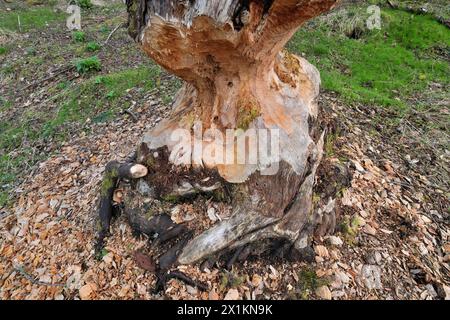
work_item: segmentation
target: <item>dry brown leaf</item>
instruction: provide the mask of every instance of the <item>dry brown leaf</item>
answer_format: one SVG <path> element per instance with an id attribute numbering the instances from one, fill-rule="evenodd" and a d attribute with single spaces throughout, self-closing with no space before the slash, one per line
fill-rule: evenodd
<path id="1" fill-rule="evenodd" d="M 316 245 L 314 248 L 316 254 L 320 257 L 325 258 L 329 257 L 329 253 L 327 248 L 325 246 L 321 245 Z"/>
<path id="2" fill-rule="evenodd" d="M 139 267 L 145 270 L 153 273 L 155 270 L 156 269 L 154 260 L 149 256 L 138 251 L 137 250 L 134 254 L 134 259 Z"/>
<path id="3" fill-rule="evenodd" d="M 227 293 L 224 299 L 225 300 L 239 300 L 240 298 L 240 297 L 239 293 L 237 289 L 230 289 Z"/>
<path id="4" fill-rule="evenodd" d="M 317 288 L 315 292 L 316 295 L 322 299 L 326 300 L 330 300 L 332 299 L 332 295 L 331 292 L 327 286 L 322 286 L 318 288 Z"/>

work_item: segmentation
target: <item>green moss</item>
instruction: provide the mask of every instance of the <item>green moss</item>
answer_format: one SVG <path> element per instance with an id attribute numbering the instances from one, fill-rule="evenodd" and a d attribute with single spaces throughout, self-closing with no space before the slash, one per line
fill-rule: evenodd
<path id="1" fill-rule="evenodd" d="M 257 101 L 254 97 L 249 97 L 247 98 L 242 98 L 240 101 L 239 99 L 237 107 L 238 109 L 237 123 L 237 127 L 243 130 L 247 130 L 252 122 L 260 115 L 260 109 L 259 105 Z"/>
<path id="2" fill-rule="evenodd" d="M 218 202 L 226 202 L 230 201 L 229 197 L 224 187 L 221 187 L 220 189 L 214 190 L 212 195 L 214 200 Z"/>
<path id="3" fill-rule="evenodd" d="M 138 19 L 135 19 L 138 9 L 138 1 L 136 0 L 132 0 L 129 5 L 128 10 L 129 20 L 130 22 L 128 26 L 128 33 L 134 38 L 137 36 L 138 32 L 138 27 L 137 23 Z"/>
<path id="4" fill-rule="evenodd" d="M 219 287 L 219 291 L 225 291 L 226 289 L 239 287 L 239 286 L 243 284 L 245 280 L 245 277 L 231 272 L 223 272 L 220 277 Z"/>
<path id="5" fill-rule="evenodd" d="M 106 196 L 107 195 L 109 190 L 114 187 L 115 181 L 118 176 L 118 171 L 115 169 L 114 169 L 109 172 L 106 172 L 103 178 L 101 186 L 101 194 L 102 196 Z"/>
<path id="6" fill-rule="evenodd" d="M 102 229 L 102 224 L 100 220 L 101 219 L 97 219 L 96 224 L 96 229 L 99 233 Z"/>
<path id="7" fill-rule="evenodd" d="M 176 203 L 180 200 L 180 197 L 177 195 L 171 194 L 167 194 L 169 195 L 165 195 L 161 197 L 162 200 L 167 202 Z"/>
<path id="8" fill-rule="evenodd" d="M 155 165 L 156 161 L 154 157 L 152 155 L 148 155 L 145 161 L 146 166 L 150 169 Z"/>
<path id="9" fill-rule="evenodd" d="M 317 204 L 319 203 L 321 199 L 320 195 L 319 195 L 315 193 L 313 195 L 313 200 L 312 198 L 313 204 Z"/>
<path id="10" fill-rule="evenodd" d="M 339 226 L 340 232 L 342 233 L 343 237 L 347 244 L 352 245 L 356 244 L 355 243 L 356 237 L 358 233 L 359 229 L 361 225 L 362 224 L 360 219 L 358 216 L 354 216 L 351 220 L 349 217 L 345 217 Z"/>
<path id="11" fill-rule="evenodd" d="M 314 269 L 306 268 L 298 272 L 298 280 L 296 288 L 296 291 L 298 298 L 305 300 L 309 298 L 310 294 L 314 292 L 316 289 L 329 283 L 328 279 L 318 277 Z"/>

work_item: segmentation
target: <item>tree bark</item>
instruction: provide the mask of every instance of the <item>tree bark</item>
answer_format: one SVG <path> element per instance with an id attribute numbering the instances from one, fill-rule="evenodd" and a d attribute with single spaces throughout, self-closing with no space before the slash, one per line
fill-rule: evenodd
<path id="1" fill-rule="evenodd" d="M 230 218 L 222 221 L 200 234 L 183 242 L 171 253 L 170 264 L 191 264 L 215 255 L 266 239 L 286 239 L 290 245 L 291 254 L 307 246 L 317 219 L 313 214 L 313 188 L 317 169 L 322 156 L 324 132 L 320 125 L 317 98 L 319 93 L 320 75 L 316 68 L 305 60 L 283 50 L 284 45 L 304 22 L 330 9 L 336 4 L 337 0 L 174 0 L 170 1 L 128 0 L 129 32 L 151 58 L 167 70 L 186 81 L 176 97 L 171 115 L 145 135 L 138 149 L 136 161 L 149 169 L 144 181 L 152 187 L 151 197 L 165 200 L 176 199 L 199 193 L 212 193 L 226 190 L 232 202 L 233 212 Z M 266 130 L 278 133 L 258 144 L 257 161 L 238 161 L 251 159 L 251 134 Z M 142 198 L 132 191 L 125 204 L 129 213 L 142 209 Z M 189 139 L 174 139 L 174 133 L 181 129 L 189 133 Z M 275 150 L 278 142 L 280 153 L 274 155 L 261 152 L 261 147 Z M 229 139 L 221 140 L 217 136 L 226 137 L 227 130 L 238 130 Z M 244 139 L 244 151 L 235 146 L 239 139 Z M 141 229 L 145 229 L 146 219 L 139 222 Z M 231 155 L 232 161 L 228 160 L 225 155 Z"/>

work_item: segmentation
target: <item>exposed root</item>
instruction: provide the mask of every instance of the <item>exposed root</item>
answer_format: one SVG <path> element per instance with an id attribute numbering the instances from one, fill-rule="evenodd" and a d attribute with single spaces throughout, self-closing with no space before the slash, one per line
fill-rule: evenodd
<path id="1" fill-rule="evenodd" d="M 177 260 L 180 254 L 192 236 L 192 232 L 188 232 L 184 237 L 184 239 L 183 239 L 178 242 L 158 258 L 159 268 L 160 270 L 164 272 L 177 265 L 178 264 Z"/>
<path id="2" fill-rule="evenodd" d="M 120 179 L 136 179 L 147 175 L 148 171 L 146 167 L 140 164 L 136 164 L 132 162 L 129 162 L 122 164 L 116 161 L 111 161 L 106 166 L 104 175 L 101 186 L 101 190 L 99 206 L 99 212 L 100 226 L 95 247 L 95 250 L 98 256 L 104 246 L 104 240 L 109 235 L 111 220 L 113 216 L 114 207 L 113 204 L 113 199 L 114 191 L 119 180 Z"/>
<path id="3" fill-rule="evenodd" d="M 235 211 L 231 218 L 219 223 L 210 229 L 205 231 L 187 244 L 178 260 L 180 264 L 191 264 L 203 259 L 204 257 L 216 254 L 222 251 L 233 247 L 233 243 L 239 240 L 242 236 L 263 228 L 278 220 L 277 218 L 269 217 L 261 217 L 239 207 Z M 248 243 L 248 241 L 238 245 L 239 246 Z"/>
<path id="4" fill-rule="evenodd" d="M 242 246 L 236 249 L 236 250 L 228 261 L 226 265 L 226 269 L 231 270 L 234 263 L 236 262 L 243 251 L 245 247 L 246 246 Z"/>
<path id="5" fill-rule="evenodd" d="M 162 273 L 157 275 L 157 279 L 158 279 L 155 287 L 153 291 L 153 293 L 157 293 L 161 291 L 165 291 L 166 285 L 168 281 L 172 279 L 176 279 L 182 281 L 188 285 L 195 287 L 202 291 L 208 291 L 209 289 L 208 285 L 198 281 L 196 281 L 192 279 L 188 276 L 182 272 L 178 271 L 172 271 L 168 273 Z"/>
<path id="6" fill-rule="evenodd" d="M 174 223 L 171 219 L 167 214 L 163 214 L 147 219 L 141 215 L 139 213 L 137 209 L 127 208 L 126 213 L 128 221 L 135 235 L 141 234 L 145 234 L 151 238 L 155 238 L 160 243 L 162 243 L 183 234 L 186 230 L 185 226 Z"/>

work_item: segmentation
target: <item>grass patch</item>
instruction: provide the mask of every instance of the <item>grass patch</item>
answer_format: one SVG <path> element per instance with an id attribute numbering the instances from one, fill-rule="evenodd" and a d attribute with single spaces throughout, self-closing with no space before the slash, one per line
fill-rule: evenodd
<path id="1" fill-rule="evenodd" d="M 345 242 L 349 245 L 355 245 L 356 241 L 356 237 L 358 234 L 359 229 L 361 226 L 361 219 L 357 216 L 355 216 L 350 219 L 350 217 L 346 216 L 345 216 L 340 224 L 339 223 L 339 228 L 338 228 L 341 233 L 343 237 Z"/>
<path id="2" fill-rule="evenodd" d="M 101 63 L 97 56 L 87 58 L 78 60 L 75 63 L 75 65 L 77 72 L 82 73 L 87 73 L 93 71 L 100 71 L 101 69 Z"/>
<path id="3" fill-rule="evenodd" d="M 42 8 L 25 9 L 21 9 L 8 12 L 0 11 L 0 29 L 3 29 L 15 32 L 25 32 L 29 31 L 33 29 L 44 28 L 50 23 L 56 21 L 63 21 L 66 16 L 63 12 L 55 10 L 51 8 L 42 7 Z M 20 21 L 20 27 L 19 24 L 19 19 Z"/>
<path id="4" fill-rule="evenodd" d="M 225 291 L 226 289 L 238 287 L 242 284 L 243 284 L 245 280 L 244 277 L 234 273 L 230 272 L 223 272 L 220 277 L 219 290 L 221 292 Z"/>
<path id="5" fill-rule="evenodd" d="M 93 4 L 92 4 L 91 0 L 77 0 L 77 3 L 80 8 L 85 9 L 89 9 L 93 8 Z"/>
<path id="6" fill-rule="evenodd" d="M 96 42 L 89 42 L 86 46 L 86 51 L 93 52 L 100 50 L 101 46 Z"/>
<path id="7" fill-rule="evenodd" d="M 8 50 L 7 49 L 6 47 L 0 46 L 0 55 L 2 55 L 6 54 Z"/>
<path id="8" fill-rule="evenodd" d="M 159 78 L 161 71 L 159 67 L 152 65 L 133 69 L 129 69 L 102 76 L 92 77 L 80 83 L 70 85 L 66 82 L 62 82 L 56 86 L 59 91 L 49 103 L 56 104 L 55 112 L 36 110 L 28 111 L 15 121 L 0 120 L 0 207 L 6 204 L 9 197 L 7 195 L 23 170 L 24 166 L 31 165 L 42 159 L 34 157 L 32 151 L 22 147 L 24 141 L 31 145 L 38 141 L 46 144 L 63 142 L 72 130 L 83 125 L 89 118 L 93 123 L 105 122 L 113 119 L 116 113 L 122 109 L 128 107 L 132 103 L 126 98 L 128 89 L 135 88 L 141 88 L 144 93 L 156 87 L 157 78 Z M 2 110 L 10 107 L 12 102 L 2 99 L 0 105 Z M 114 92 L 113 96 L 108 96 L 109 92 Z"/>
<path id="9" fill-rule="evenodd" d="M 334 148 L 335 143 L 337 138 L 337 135 L 335 134 L 328 134 L 326 137 L 325 142 L 324 149 L 326 157 L 329 158 L 333 157 L 335 155 Z"/>
<path id="10" fill-rule="evenodd" d="M 298 281 L 295 289 L 293 293 L 291 298 L 296 299 L 300 299 L 305 300 L 309 298 L 310 296 L 316 289 L 329 283 L 328 279 L 318 277 L 315 270 L 311 268 L 306 268 L 299 271 L 297 275 L 298 275 Z"/>
<path id="11" fill-rule="evenodd" d="M 32 47 L 30 47 L 26 49 L 26 55 L 29 56 L 35 56 L 37 53 L 36 49 Z"/>
<path id="12" fill-rule="evenodd" d="M 55 134 L 65 136 L 63 130 L 64 124 L 71 122 L 82 122 L 91 117 L 94 122 L 104 122 L 113 118 L 115 111 L 129 103 L 121 100 L 126 96 L 128 88 L 140 87 L 149 90 L 155 87 L 155 78 L 160 72 L 159 66 L 150 68 L 143 67 L 136 69 L 131 69 L 99 77 L 92 78 L 85 82 L 74 88 L 68 88 L 64 94 L 58 99 L 63 103 L 55 117 L 44 124 L 41 134 L 45 137 L 54 137 Z M 109 94 L 114 91 L 114 94 Z"/>
<path id="13" fill-rule="evenodd" d="M 72 32 L 72 37 L 75 42 L 85 42 L 86 39 L 85 32 L 81 31 L 77 31 L 79 30 Z"/>
<path id="14" fill-rule="evenodd" d="M 304 28 L 297 32 L 288 45 L 289 49 L 297 53 L 303 53 L 310 62 L 317 66 L 321 73 L 323 88 L 339 93 L 348 102 L 359 102 L 387 106 L 399 111 L 407 109 L 407 101 L 416 94 L 425 91 L 431 83 L 436 82 L 448 85 L 449 63 L 432 53 L 437 46 L 448 50 L 450 43 L 450 31 L 431 17 L 426 15 L 415 16 L 402 11 L 386 9 L 382 9 L 382 30 L 368 30 L 362 22 L 369 16 L 366 11 L 367 7 L 350 7 L 311 22 Z M 359 29 L 356 36 L 353 32 L 354 28 Z M 342 25 L 347 23 L 351 26 Z"/>

